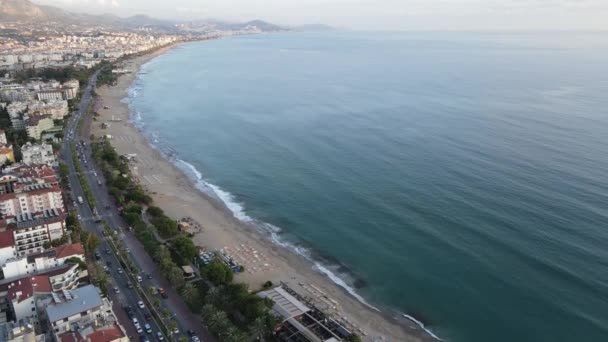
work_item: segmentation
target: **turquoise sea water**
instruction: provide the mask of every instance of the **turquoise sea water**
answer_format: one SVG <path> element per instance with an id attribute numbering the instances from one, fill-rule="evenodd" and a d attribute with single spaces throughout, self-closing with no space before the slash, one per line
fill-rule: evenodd
<path id="1" fill-rule="evenodd" d="M 250 36 L 186 44 L 147 64 L 129 94 L 134 119 L 158 147 L 174 157 L 177 164 L 200 181 L 203 190 L 217 194 L 241 220 L 255 220 L 279 242 L 296 247 L 370 303 L 390 312 L 413 314 L 444 340 L 461 342 L 608 341 L 608 67 L 608 35 L 600 33 L 444 33 L 388 33 L 328 32 Z"/>

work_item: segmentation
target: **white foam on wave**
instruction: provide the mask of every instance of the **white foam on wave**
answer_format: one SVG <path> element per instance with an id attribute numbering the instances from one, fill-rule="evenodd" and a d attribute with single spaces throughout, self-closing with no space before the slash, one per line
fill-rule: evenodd
<path id="1" fill-rule="evenodd" d="M 313 263 L 313 269 L 327 276 L 332 282 L 341 287 L 360 302 L 372 309 L 381 312 L 381 310 L 365 301 L 365 299 L 359 295 L 353 287 L 349 286 L 345 280 L 331 270 L 325 265 L 315 260 L 310 250 L 304 247 L 288 241 L 281 237 L 281 228 L 266 222 L 261 222 L 247 215 L 244 204 L 238 202 L 233 194 L 224 190 L 220 187 L 205 180 L 202 173 L 193 165 L 179 158 L 172 158 L 166 155 L 165 156 L 170 160 L 181 170 L 195 181 L 197 189 L 202 192 L 221 202 L 232 214 L 236 218 L 245 223 L 252 224 L 263 232 L 269 234 L 271 241 L 275 244 L 287 249 Z M 141 66 L 140 71 L 133 84 L 128 90 L 128 96 L 123 99 L 128 105 L 132 104 L 132 100 L 140 95 L 142 90 L 140 86 L 141 74 L 151 65 L 154 60 L 152 60 Z M 130 107 L 130 121 L 145 134 L 143 131 L 144 123 L 140 112 Z M 425 327 L 423 323 L 408 315 L 402 314 L 405 318 L 409 319 L 434 338 L 443 341 L 431 331 Z M 148 135 L 149 141 L 153 148 L 159 150 L 159 137 L 152 133 Z"/>
<path id="2" fill-rule="evenodd" d="M 403 317 L 413 322 L 423 330 L 427 333 L 434 338 L 439 341 L 443 341 L 442 339 L 437 336 L 430 330 L 421 322 L 414 318 L 413 316 L 405 314 L 402 314 Z"/>
<path id="3" fill-rule="evenodd" d="M 345 281 L 323 265 L 315 261 L 314 263 L 315 268 L 320 272 L 324 274 L 332 280 L 336 284 L 342 287 L 350 294 L 363 304 L 379 312 L 382 311 L 377 308 L 366 301 L 358 294 L 356 292 L 353 288 L 347 285 Z"/>
<path id="4" fill-rule="evenodd" d="M 232 194 L 222 189 L 218 186 L 204 180 L 202 173 L 193 165 L 181 159 L 176 159 L 176 163 L 179 168 L 196 181 L 197 188 L 203 192 L 219 200 L 228 208 L 235 218 L 246 223 L 252 223 L 258 228 L 262 228 L 264 233 L 269 234 L 272 242 L 301 256 L 313 263 L 313 268 L 326 276 L 337 285 L 341 287 L 363 304 L 379 312 L 378 308 L 370 304 L 362 297 L 357 293 L 355 289 L 347 284 L 342 278 L 327 267 L 314 259 L 311 252 L 305 248 L 281 238 L 280 233 L 282 229 L 276 226 L 266 222 L 260 222 L 247 215 L 243 204 L 238 202 Z"/>

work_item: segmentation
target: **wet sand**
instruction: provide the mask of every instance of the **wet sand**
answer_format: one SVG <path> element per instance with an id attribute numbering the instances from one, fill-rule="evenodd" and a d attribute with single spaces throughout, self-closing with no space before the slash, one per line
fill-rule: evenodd
<path id="1" fill-rule="evenodd" d="M 277 284 L 284 282 L 304 297 L 311 298 L 320 308 L 332 313 L 334 318 L 347 324 L 367 341 L 435 341 L 411 321 L 400 322 L 363 304 L 323 274 L 315 270 L 312 263 L 291 251 L 272 243 L 269 238 L 247 224 L 237 220 L 223 204 L 196 189 L 192 180 L 150 145 L 144 136 L 129 121 L 129 107 L 120 101 L 127 96 L 127 91 L 136 77 L 136 72 L 143 64 L 172 48 L 166 48 L 147 55 L 131 59 L 125 62 L 124 68 L 134 72 L 120 77 L 116 86 L 109 87 L 105 86 L 96 90 L 97 94 L 96 110 L 100 115 L 92 124 L 91 131 L 95 136 L 112 135 L 111 143 L 120 154 L 137 154 L 132 165 L 132 172 L 154 199 L 155 204 L 163 209 L 167 215 L 175 219 L 190 218 L 199 227 L 193 229 L 195 243 L 206 250 L 222 250 L 241 261 L 246 271 L 237 275 L 234 280 L 247 283 L 251 290 L 258 290 L 268 279 Z M 100 123 L 107 123 L 109 127 L 102 129 Z"/>

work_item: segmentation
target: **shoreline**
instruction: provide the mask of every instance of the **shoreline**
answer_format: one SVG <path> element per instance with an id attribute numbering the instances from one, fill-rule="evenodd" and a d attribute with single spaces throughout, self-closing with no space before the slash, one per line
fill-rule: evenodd
<path id="1" fill-rule="evenodd" d="M 197 169 L 191 170 L 200 180 L 199 184 L 172 161 L 184 162 L 184 167 L 194 167 L 185 161 L 165 156 L 157 147 L 151 145 L 147 138 L 131 120 L 131 109 L 128 104 L 122 101 L 135 81 L 142 65 L 182 45 L 178 43 L 128 60 L 122 63 L 133 72 L 120 76 L 116 86 L 98 88 L 95 109 L 101 116 L 91 122 L 90 132 L 96 136 L 112 135 L 111 144 L 119 154 L 136 154 L 136 162 L 131 165 L 133 175 L 137 177 L 158 206 L 169 216 L 175 219 L 190 218 L 200 225 L 193 238 L 194 243 L 204 249 L 225 251 L 244 260 L 245 272 L 235 275 L 235 281 L 247 283 L 251 290 L 258 290 L 265 281 L 270 280 L 276 285 L 283 281 L 303 296 L 312 298 L 319 308 L 340 318 L 345 316 L 361 330 L 353 329 L 366 341 L 371 341 L 375 338 L 385 337 L 379 341 L 436 341 L 432 334 L 421 327 L 419 322 L 404 318 L 392 318 L 389 313 L 376 310 L 370 305 L 362 303 L 360 298 L 335 282 L 312 261 L 272 241 L 269 235 L 261 232 L 250 222 L 239 220 L 220 198 L 214 198 L 199 188 L 203 179 L 197 175 Z M 110 126 L 102 130 L 100 123 L 106 123 Z"/>

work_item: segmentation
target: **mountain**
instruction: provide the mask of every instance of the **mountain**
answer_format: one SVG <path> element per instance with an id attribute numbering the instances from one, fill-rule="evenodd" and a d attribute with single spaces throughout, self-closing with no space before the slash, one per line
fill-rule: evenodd
<path id="1" fill-rule="evenodd" d="M 193 31 L 210 29 L 227 30 L 239 30 L 256 28 L 264 32 L 271 32 L 285 30 L 281 27 L 261 20 L 255 20 L 244 23 L 230 23 L 221 21 L 203 20 L 185 23 L 174 21 L 157 19 L 144 15 L 137 15 L 126 18 L 122 18 L 111 14 L 95 15 L 80 13 L 72 13 L 56 7 L 37 5 L 28 0 L 0 0 L 0 22 L 5 21 L 34 21 L 39 22 L 50 21 L 71 24 L 96 25 L 123 30 L 132 30 L 144 28 L 153 29 L 157 31 L 175 33 L 183 29 L 187 31 Z"/>
<path id="2" fill-rule="evenodd" d="M 48 15 L 41 7 L 34 4 L 28 0 L 0 0 L 0 20 L 35 20 L 48 19 Z"/>

